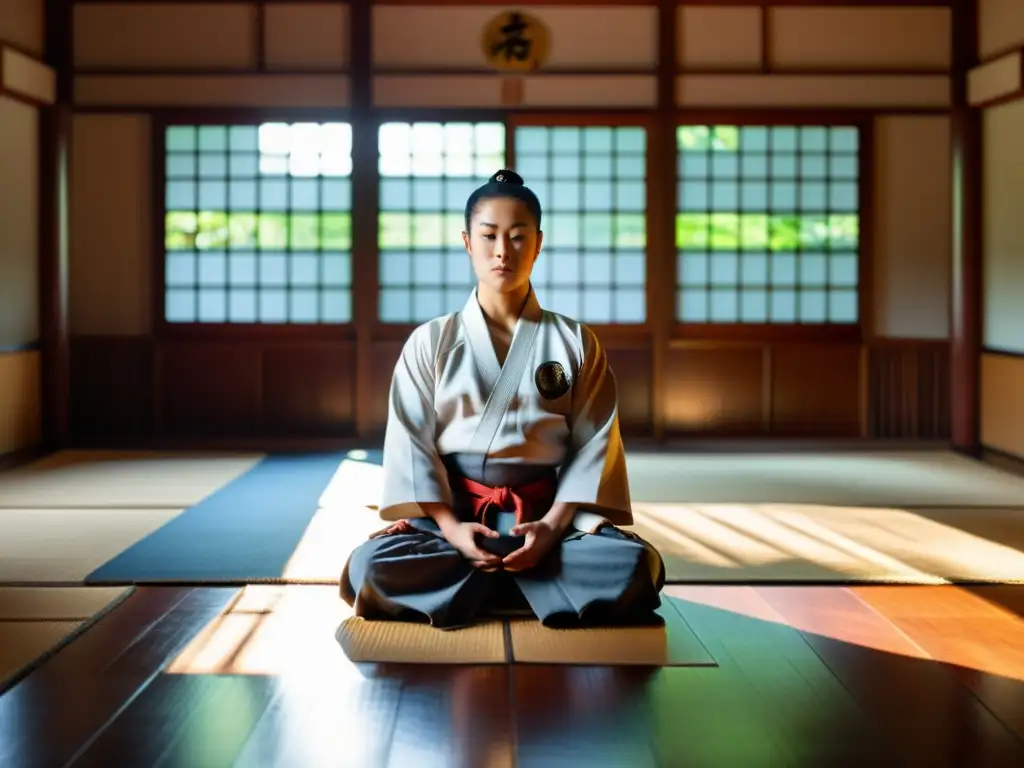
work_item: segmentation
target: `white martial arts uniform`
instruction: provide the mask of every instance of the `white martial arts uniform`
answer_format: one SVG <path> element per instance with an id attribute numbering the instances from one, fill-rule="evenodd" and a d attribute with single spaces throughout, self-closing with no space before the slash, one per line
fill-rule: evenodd
<path id="1" fill-rule="evenodd" d="M 647 543 L 614 527 L 632 524 L 628 479 L 618 420 L 616 383 L 596 334 L 581 323 L 541 308 L 532 289 L 515 331 L 504 365 L 500 364 L 475 290 L 461 310 L 418 326 L 404 346 L 392 380 L 383 457 L 383 494 L 379 514 L 386 521 L 405 521 L 391 534 L 365 542 L 352 556 L 342 577 L 342 595 L 362 615 L 383 617 L 416 613 L 440 627 L 467 623 L 479 610 L 488 592 L 481 583 L 492 575 L 476 570 L 446 541 L 420 505 L 439 502 L 458 510 L 451 474 L 456 473 L 480 484 L 515 488 L 546 474 L 557 475 L 554 500 L 576 506 L 572 529 L 557 547 L 558 565 L 514 574 L 515 580 L 534 612 L 543 620 L 568 614 L 579 619 L 590 605 L 612 606 L 610 614 L 629 614 L 635 602 L 643 612 L 655 609 L 664 577 L 661 559 Z M 441 572 L 437 572 L 439 553 L 447 555 Z"/>
<path id="2" fill-rule="evenodd" d="M 615 525 L 633 524 L 624 452 L 619 429 L 616 384 L 606 356 L 593 331 L 580 323 L 541 308 L 532 289 L 514 333 L 504 366 L 500 365 L 475 290 L 462 311 L 430 321 L 416 329 L 406 344 L 394 373 L 384 451 L 384 490 L 379 512 L 385 521 L 424 516 L 419 503 L 453 501 L 441 455 L 483 456 L 485 476 L 495 477 L 511 465 L 539 465 L 559 468 L 557 501 L 581 506 L 573 525 L 590 532 L 604 519 Z M 537 379 L 554 384 L 542 393 Z"/>

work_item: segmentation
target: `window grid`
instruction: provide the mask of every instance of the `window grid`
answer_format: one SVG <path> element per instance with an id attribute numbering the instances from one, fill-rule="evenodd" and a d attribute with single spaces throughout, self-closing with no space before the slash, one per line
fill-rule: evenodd
<path id="1" fill-rule="evenodd" d="M 683 126 L 677 129 L 679 199 L 677 218 L 677 320 L 689 323 L 755 323 L 852 324 L 857 322 L 857 267 L 859 246 L 858 187 L 858 133 L 856 127 L 793 126 Z"/>
<path id="2" fill-rule="evenodd" d="M 165 321 L 172 323 L 253 323 L 334 324 L 351 322 L 351 127 L 344 123 L 267 123 L 256 125 L 174 125 L 165 130 Z"/>
<path id="3" fill-rule="evenodd" d="M 464 211 L 469 194 L 505 165 L 505 125 L 500 122 L 394 122 L 381 125 L 378 136 L 379 188 L 379 319 L 386 323 L 418 323 L 461 309 L 477 281 L 460 235 L 465 228 Z"/>
<path id="4" fill-rule="evenodd" d="M 543 212 L 544 241 L 540 260 L 534 270 L 533 283 L 542 306 L 589 323 L 643 323 L 646 319 L 646 130 L 638 126 L 521 126 L 515 132 L 516 169 L 539 198 Z"/>

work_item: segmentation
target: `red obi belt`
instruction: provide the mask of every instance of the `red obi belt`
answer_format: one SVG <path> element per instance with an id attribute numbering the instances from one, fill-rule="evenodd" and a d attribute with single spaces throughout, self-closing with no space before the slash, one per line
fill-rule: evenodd
<path id="1" fill-rule="evenodd" d="M 468 500 L 475 520 L 483 523 L 488 511 L 495 507 L 498 511 L 514 512 L 517 525 L 526 522 L 533 522 L 544 516 L 553 504 L 557 490 L 557 477 L 553 475 L 515 488 L 505 487 L 492 487 L 458 476 L 450 477 L 453 492 L 459 501 Z M 407 533 L 414 533 L 418 530 L 406 520 L 401 520 L 376 533 L 372 534 L 371 538 L 382 536 Z"/>
<path id="2" fill-rule="evenodd" d="M 467 496 L 472 506 L 474 518 L 480 522 L 484 522 L 486 513 L 493 507 L 501 511 L 514 512 L 517 525 L 526 522 L 533 522 L 542 517 L 552 507 L 557 489 L 557 481 L 555 477 L 547 477 L 515 488 L 501 487 L 491 487 L 462 477 L 452 478 L 453 492 Z"/>

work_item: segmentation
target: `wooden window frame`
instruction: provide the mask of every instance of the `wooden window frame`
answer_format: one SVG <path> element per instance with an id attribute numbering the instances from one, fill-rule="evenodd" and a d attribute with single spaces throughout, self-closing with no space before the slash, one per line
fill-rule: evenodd
<path id="1" fill-rule="evenodd" d="M 505 126 L 506 145 L 505 150 L 507 168 L 515 170 L 515 129 L 519 127 L 540 126 L 546 127 L 569 126 L 591 127 L 600 126 L 639 126 L 648 129 L 648 135 L 657 118 L 652 110 L 601 111 L 533 110 L 528 111 L 472 109 L 400 108 L 376 110 L 373 122 L 374 137 L 382 122 L 502 122 Z M 587 324 L 600 338 L 611 341 L 628 341 L 650 334 L 655 324 L 651 304 L 655 281 L 652 271 L 648 266 L 646 287 L 647 303 L 646 322 L 637 324 Z M 375 340 L 399 342 L 406 339 L 419 323 L 386 323 L 380 320 L 377 302 L 380 288 L 377 278 L 379 252 L 375 229 L 372 262 L 374 291 L 372 299 L 373 307 L 372 335 Z M 647 216 L 647 265 L 651 264 L 652 223 Z M 378 175 L 374 166 L 374 222 L 378 200 L 376 182 Z M 652 161 L 652 141 L 647 141 L 647 161 L 649 175 Z"/>
<path id="2" fill-rule="evenodd" d="M 382 122 L 412 122 L 491 121 L 505 124 L 507 167 L 515 168 L 515 129 L 530 126 L 642 126 L 650 138 L 666 117 L 653 109 L 612 111 L 402 108 L 373 110 L 370 116 L 359 115 L 351 108 L 293 108 L 285 109 L 181 109 L 152 111 L 152 312 L 154 336 L 167 339 L 275 338 L 292 339 L 354 339 L 357 326 L 364 326 L 377 340 L 404 340 L 418 323 L 383 323 L 379 318 L 379 284 L 377 135 Z M 668 216 L 652 216 L 648 196 L 646 264 L 646 321 L 638 324 L 589 324 L 603 339 L 626 340 L 653 334 L 667 321 L 670 339 L 796 340 L 861 342 L 868 336 L 871 325 L 874 206 L 874 112 L 868 111 L 748 110 L 676 110 L 671 114 L 672 156 L 665 159 L 657 141 L 647 140 L 648 194 L 655 176 L 669 196 L 655 205 L 667 207 Z M 352 260 L 353 317 L 345 324 L 169 323 L 165 318 L 165 130 L 169 125 L 246 125 L 276 121 L 347 122 L 353 127 Z M 859 130 L 859 197 L 858 322 L 848 325 L 812 324 L 682 323 L 675 319 L 676 268 L 675 219 L 677 212 L 677 152 L 674 136 L 679 125 L 722 125 L 785 125 L 856 126 Z M 658 306 L 670 298 L 662 283 L 671 276 L 671 307 Z"/>
<path id="3" fill-rule="evenodd" d="M 675 340 L 694 340 L 713 339 L 747 341 L 820 341 L 860 343 L 869 336 L 871 325 L 875 189 L 874 161 L 875 157 L 875 112 L 867 110 L 744 110 L 676 110 L 672 127 L 674 148 L 676 128 L 689 125 L 762 126 L 791 126 L 853 127 L 858 129 L 858 245 L 857 322 L 849 324 L 812 323 L 689 323 L 677 320 L 674 299 L 679 284 L 675 266 L 676 245 L 674 230 L 671 245 L 673 304 L 671 312 L 672 324 L 671 338 Z M 671 186 L 673 231 L 678 208 L 677 189 L 680 178 L 677 170 L 678 154 L 677 148 L 672 158 L 673 182 Z"/>
<path id="4" fill-rule="evenodd" d="M 352 125 L 354 166 L 357 125 L 350 108 L 290 108 L 286 109 L 189 109 L 159 110 L 151 113 L 152 273 L 151 287 L 152 322 L 155 338 L 170 340 L 273 339 L 336 340 L 353 338 L 356 321 L 355 304 L 357 260 L 355 231 L 352 232 L 350 252 L 352 268 L 351 287 L 353 311 L 351 319 L 344 323 L 299 323 L 169 322 L 166 318 L 166 129 L 177 125 L 190 126 L 216 125 L 248 126 L 271 122 L 343 122 Z M 353 199 L 349 214 L 353 231 L 355 226 L 357 198 L 353 185 Z M 355 166 L 349 178 L 355 180 Z"/>
<path id="5" fill-rule="evenodd" d="M 508 122 L 507 140 L 511 148 L 507 156 L 511 162 L 510 168 L 515 168 L 515 129 L 522 127 L 641 127 L 647 132 L 645 163 L 647 168 L 646 187 L 650 191 L 650 170 L 654 161 L 651 136 L 656 117 L 652 111 L 582 112 L 561 111 L 548 113 L 540 111 L 510 114 Z M 641 323 L 584 323 L 603 339 L 629 339 L 650 334 L 654 324 L 654 277 L 651 267 L 652 233 L 651 217 L 645 211 L 646 240 L 645 252 L 645 320 Z"/>

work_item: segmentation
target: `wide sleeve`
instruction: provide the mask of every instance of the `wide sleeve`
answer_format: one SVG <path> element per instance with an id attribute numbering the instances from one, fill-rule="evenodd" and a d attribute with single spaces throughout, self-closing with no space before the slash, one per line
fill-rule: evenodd
<path id="1" fill-rule="evenodd" d="M 576 505 L 578 509 L 573 525 L 582 530 L 592 530 L 605 521 L 619 526 L 633 523 L 625 456 L 618 419 L 617 385 L 605 352 L 594 333 L 585 326 L 581 326 L 583 359 L 572 389 L 568 459 L 560 471 L 556 502 Z"/>
<path id="2" fill-rule="evenodd" d="M 383 451 L 383 490 L 379 513 L 381 518 L 388 520 L 427 516 L 420 505 L 426 503 L 443 503 L 451 505 L 451 494 L 446 471 L 436 448 L 436 413 L 434 407 L 434 348 L 437 342 L 425 327 L 421 327 L 407 341 L 394 370 L 389 395 L 389 409 Z"/>

